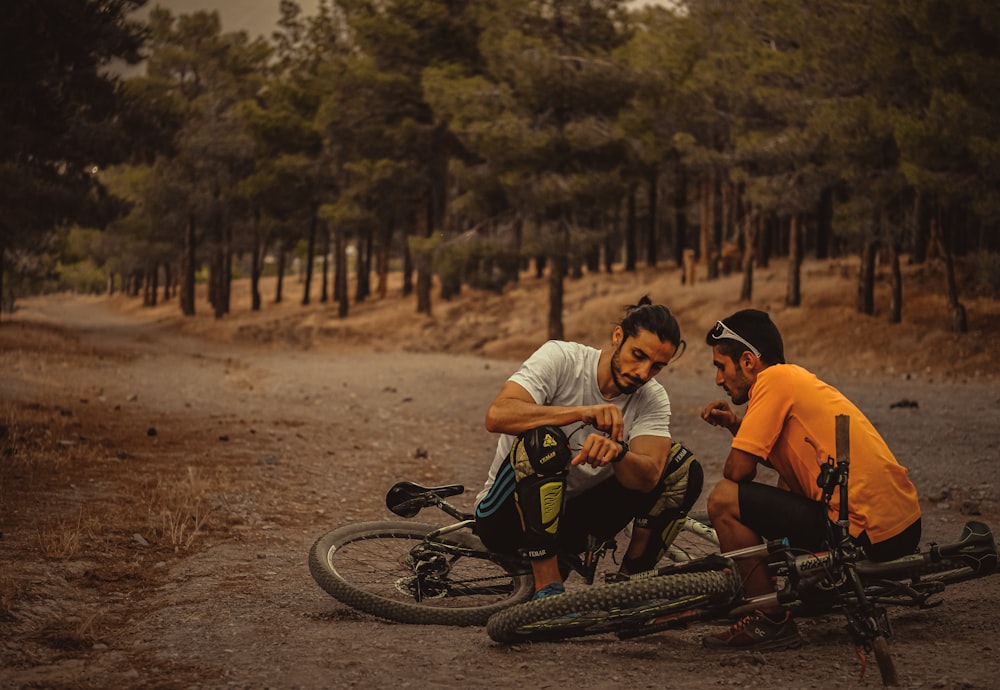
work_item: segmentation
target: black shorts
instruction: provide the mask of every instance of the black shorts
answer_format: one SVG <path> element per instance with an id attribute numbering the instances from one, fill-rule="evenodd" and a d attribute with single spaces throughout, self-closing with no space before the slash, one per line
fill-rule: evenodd
<path id="1" fill-rule="evenodd" d="M 651 509 L 657 497 L 655 492 L 647 494 L 623 487 L 613 476 L 567 501 L 558 532 L 559 551 L 567 553 L 581 553 L 587 549 L 587 537 L 591 535 L 600 540 L 611 539 L 638 515 L 643 515 Z M 517 553 L 523 546 L 523 531 L 513 492 L 488 516 L 477 515 L 476 531 L 488 549 L 501 553 Z"/>
<path id="2" fill-rule="evenodd" d="M 825 507 L 817 501 L 776 487 L 755 482 L 739 483 L 739 499 L 740 521 L 766 539 L 788 538 L 790 546 L 814 551 L 824 549 L 829 521 Z M 868 558 L 877 561 L 891 560 L 917 551 L 921 534 L 921 522 L 919 518 L 901 533 L 887 540 L 872 544 L 866 532 L 862 532 L 856 540 L 864 548 Z"/>

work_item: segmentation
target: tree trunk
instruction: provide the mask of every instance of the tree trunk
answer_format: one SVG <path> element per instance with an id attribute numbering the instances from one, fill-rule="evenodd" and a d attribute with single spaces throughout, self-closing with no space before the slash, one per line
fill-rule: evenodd
<path id="1" fill-rule="evenodd" d="M 625 263 L 624 270 L 630 272 L 636 271 L 636 237 L 637 231 L 636 190 L 634 185 L 629 188 L 627 200 L 627 210 L 625 228 Z"/>
<path id="2" fill-rule="evenodd" d="M 371 293 L 370 281 L 373 253 L 373 243 L 374 231 L 369 227 L 365 232 L 361 233 L 357 242 L 357 261 L 355 302 L 360 303 L 364 302 Z"/>
<path id="3" fill-rule="evenodd" d="M 385 229 L 380 240 L 379 245 L 376 250 L 377 256 L 376 268 L 377 272 L 377 283 L 376 294 L 378 298 L 383 299 L 387 297 L 388 290 L 389 265 L 392 239 L 394 232 L 394 225 L 393 221 L 390 217 L 385 223 Z"/>
<path id="4" fill-rule="evenodd" d="M 647 203 L 648 226 L 646 260 L 647 266 L 655 268 L 658 261 L 658 251 L 659 237 L 658 228 L 659 172 L 654 169 L 648 176 Z"/>
<path id="5" fill-rule="evenodd" d="M 715 211 L 715 184 L 714 175 L 710 174 L 702 182 L 701 188 L 700 241 L 702 260 L 707 269 L 707 279 L 716 279 L 719 275 L 715 237 L 716 216 Z"/>
<path id="6" fill-rule="evenodd" d="M 224 314 L 230 313 L 231 309 L 232 279 L 233 273 L 232 269 L 233 261 L 232 234 L 233 236 L 232 226 L 231 222 L 226 222 L 223 228 L 223 240 L 222 263 L 220 276 L 222 281 L 222 310 Z"/>
<path id="7" fill-rule="evenodd" d="M 687 248 L 687 215 L 686 211 L 687 203 L 687 183 L 686 174 L 679 163 L 676 170 L 676 187 L 674 197 L 674 258 L 678 266 L 684 266 L 684 252 Z"/>
<path id="8" fill-rule="evenodd" d="M 910 263 L 922 264 L 927 260 L 930 233 L 931 217 L 927 200 L 924 194 L 918 191 L 915 195 L 914 200 L 911 247 Z"/>
<path id="9" fill-rule="evenodd" d="M 564 250 L 560 250 L 550 256 L 549 289 L 548 340 L 561 340 L 565 337 L 562 318 L 564 297 L 564 280 L 567 270 L 567 257 Z"/>
<path id="10" fill-rule="evenodd" d="M 418 257 L 416 290 L 417 294 L 417 312 L 426 314 L 430 316 L 432 311 L 431 296 L 432 278 L 430 261 L 426 260 L 422 257 Z M 433 198 L 429 198 L 427 202 L 425 218 L 424 238 L 430 238 L 434 232 L 434 207 Z"/>
<path id="11" fill-rule="evenodd" d="M 287 248 L 283 245 L 279 248 L 278 257 L 276 283 L 276 289 L 274 303 L 277 304 L 281 303 L 283 298 L 283 283 L 286 269 L 287 253 Z"/>
<path id="12" fill-rule="evenodd" d="M 252 230 L 251 265 L 251 311 L 259 311 L 261 307 L 260 281 L 263 265 L 263 257 L 260 224 L 260 210 L 254 207 L 252 218 L 253 225 Z"/>
<path id="13" fill-rule="evenodd" d="M 172 295 L 171 289 L 174 287 L 175 280 L 171 263 L 168 261 L 164 261 L 164 280 L 162 300 L 165 302 L 169 301 Z M 112 281 L 112 290 L 113 288 L 113 279 Z"/>
<path id="14" fill-rule="evenodd" d="M 414 290 L 413 279 L 414 268 L 412 255 L 409 243 L 409 238 L 413 235 L 415 220 L 410 220 L 404 230 L 403 239 L 402 296 L 410 296 Z"/>
<path id="15" fill-rule="evenodd" d="M 902 301 L 902 276 L 900 264 L 898 245 L 896 241 L 891 240 L 888 244 L 891 278 L 891 290 L 889 320 L 890 323 L 901 323 Z"/>
<path id="16" fill-rule="evenodd" d="M 195 264 L 196 248 L 196 222 L 194 216 L 190 214 L 185 231 L 185 236 L 182 269 L 183 279 L 182 277 L 180 304 L 183 316 L 195 316 L 195 274 L 196 268 Z"/>
<path id="17" fill-rule="evenodd" d="M 347 245 L 343 230 L 337 228 L 335 232 L 334 239 L 335 268 L 334 279 L 334 298 L 338 304 L 338 318 L 347 318 L 349 311 L 348 282 Z"/>
<path id="18" fill-rule="evenodd" d="M 862 251 L 858 282 L 857 311 L 871 316 L 874 312 L 874 291 L 877 241 L 873 239 L 866 239 Z"/>
<path id="19" fill-rule="evenodd" d="M 321 289 L 321 294 L 320 301 L 324 304 L 329 301 L 330 293 L 329 279 L 330 267 L 330 250 L 331 246 L 329 225 L 325 220 L 322 223 L 323 249 L 323 255 L 321 263 L 322 268 Z"/>
<path id="20" fill-rule="evenodd" d="M 831 254 L 833 237 L 833 190 L 826 187 L 820 194 L 820 199 L 817 205 L 816 239 L 815 254 L 816 259 L 821 260 L 829 258 Z"/>
<path id="21" fill-rule="evenodd" d="M 6 251 L 4 245 L 0 243 L 0 322 L 2 322 L 2 314 L 5 308 L 5 298 L 3 286 L 4 286 L 5 258 Z"/>
<path id="22" fill-rule="evenodd" d="M 786 306 L 796 307 L 801 305 L 801 266 L 803 258 L 802 241 L 802 230 L 799 215 L 795 214 L 789 219 L 789 258 L 786 295 L 785 302 Z"/>
<path id="23" fill-rule="evenodd" d="M 316 236 L 318 228 L 318 217 L 314 212 L 310 219 L 309 229 L 307 241 L 307 254 L 305 262 L 305 272 L 304 289 L 301 303 L 304 307 L 310 304 L 311 296 L 311 288 L 313 272 L 316 242 Z"/>
<path id="24" fill-rule="evenodd" d="M 946 228 L 944 223 L 939 223 L 939 229 L 941 241 L 941 249 L 945 262 L 947 300 L 952 320 L 952 329 L 958 333 L 968 333 L 968 323 L 966 309 L 960 301 L 954 266 L 952 246 L 952 234 L 955 230 L 950 224 Z"/>
<path id="25" fill-rule="evenodd" d="M 159 285 L 158 281 L 159 273 L 159 263 L 153 260 L 150 264 L 147 276 L 148 289 L 147 306 L 154 307 L 157 305 Z"/>
<path id="26" fill-rule="evenodd" d="M 740 301 L 748 302 L 752 301 L 753 283 L 754 249 L 758 232 L 758 225 L 760 221 L 760 215 L 757 211 L 753 211 L 743 218 L 744 251 L 742 259 L 742 281 L 740 295 Z"/>

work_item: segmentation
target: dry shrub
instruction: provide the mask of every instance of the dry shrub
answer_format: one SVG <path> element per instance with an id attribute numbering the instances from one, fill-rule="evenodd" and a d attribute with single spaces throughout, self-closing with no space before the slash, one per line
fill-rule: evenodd
<path id="1" fill-rule="evenodd" d="M 157 540 L 178 550 L 190 548 L 201 533 L 210 517 L 217 507 L 212 495 L 219 482 L 204 476 L 200 469 L 189 466 L 182 478 L 157 477 L 147 488 L 147 494 L 144 499 L 148 509 L 148 526 Z"/>

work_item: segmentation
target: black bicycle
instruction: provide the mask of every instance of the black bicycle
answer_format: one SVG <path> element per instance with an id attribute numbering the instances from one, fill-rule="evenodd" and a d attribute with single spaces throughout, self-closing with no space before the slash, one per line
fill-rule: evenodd
<path id="1" fill-rule="evenodd" d="M 321 536 L 310 549 L 309 566 L 313 578 L 331 596 L 353 608 L 382 618 L 405 623 L 457 625 L 485 625 L 493 614 L 528 600 L 535 590 L 529 562 L 518 555 L 494 553 L 485 547 L 476 535 L 474 515 L 459 509 L 447 500 L 464 492 L 462 485 L 424 487 L 408 481 L 395 484 L 386 494 L 386 505 L 392 513 L 408 520 L 383 520 L 346 525 Z M 698 518 L 688 516 L 666 554 L 672 562 L 694 561 L 719 549 L 714 530 Z M 591 540 L 585 552 L 559 554 L 560 564 L 566 573 L 575 572 L 587 586 L 593 583 L 606 554 L 614 559 L 616 540 Z M 441 527 L 409 520 L 427 507 L 438 507 L 455 521 Z"/>
<path id="2" fill-rule="evenodd" d="M 486 626 L 490 637 L 499 642 L 560 639 L 614 632 L 621 640 L 683 627 L 693 622 L 736 618 L 777 603 L 792 609 L 798 615 L 815 615 L 837 610 L 846 615 L 848 632 L 862 654 L 874 653 L 885 685 L 897 684 L 896 670 L 887 642 L 892 633 L 885 607 L 891 605 L 927 608 L 940 604 L 937 597 L 948 585 L 996 573 L 998 557 L 995 541 L 988 526 L 980 522 L 967 522 L 957 542 L 946 545 L 932 544 L 919 553 L 887 562 L 869 562 L 848 534 L 847 506 L 849 417 L 837 417 L 837 459 L 828 458 L 818 479 L 826 505 L 839 487 L 839 520 L 830 526 L 826 552 L 812 553 L 790 548 L 786 540 L 777 540 L 739 551 L 710 556 L 681 565 L 669 565 L 617 582 L 514 606 L 493 615 Z M 744 598 L 736 558 L 765 556 L 768 569 L 777 584 L 775 592 L 751 599 Z"/>

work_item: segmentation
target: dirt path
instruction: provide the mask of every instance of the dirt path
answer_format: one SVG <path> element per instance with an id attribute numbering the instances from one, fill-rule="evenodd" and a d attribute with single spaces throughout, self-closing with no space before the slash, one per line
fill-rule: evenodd
<path id="1" fill-rule="evenodd" d="M 508 647 L 492 644 L 483 630 L 396 625 L 355 613 L 328 597 L 311 579 L 305 562 L 316 536 L 344 522 L 387 517 L 381 496 L 396 479 L 467 485 L 466 505 L 481 483 L 495 444 L 481 423 L 487 403 L 518 362 L 459 355 L 278 350 L 214 344 L 109 310 L 99 299 L 53 298 L 33 301 L 0 332 L 5 445 L 11 449 L 1 483 L 0 688 L 134 687 L 138 688 L 511 687 L 878 687 L 874 665 L 864 677 L 836 616 L 802 623 L 806 647 L 784 653 L 719 655 L 700 648 L 701 628 L 621 643 L 608 639 Z M 925 540 L 951 541 L 970 514 L 998 527 L 1000 396 L 995 385 L 843 377 L 834 381 L 869 414 L 909 469 L 924 499 Z M 999 576 L 949 590 L 944 605 L 933 610 L 893 612 L 897 664 L 908 687 L 995 688 L 1000 672 Z M 695 450 L 716 477 L 727 439 L 696 419 L 699 408 L 717 395 L 706 367 L 690 365 L 662 376 L 673 400 L 675 434 Z M 51 453 L 52 465 L 19 464 L 21 441 Z M 892 407 L 902 399 L 918 401 L 919 407 Z"/>

